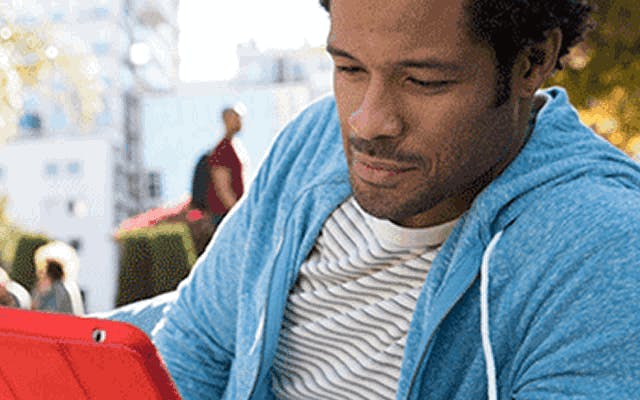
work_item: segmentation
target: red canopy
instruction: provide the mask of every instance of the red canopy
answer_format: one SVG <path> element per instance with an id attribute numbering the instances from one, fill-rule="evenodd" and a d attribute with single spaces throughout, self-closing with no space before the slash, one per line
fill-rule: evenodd
<path id="1" fill-rule="evenodd" d="M 184 201 L 172 207 L 161 207 L 155 208 L 129 218 L 121 222 L 115 234 L 116 238 L 123 233 L 135 229 L 153 226 L 161 222 L 177 216 L 189 209 L 191 198 L 189 198 Z M 202 213 L 197 210 L 192 210 L 187 213 L 187 219 L 193 221 L 202 217 Z"/>

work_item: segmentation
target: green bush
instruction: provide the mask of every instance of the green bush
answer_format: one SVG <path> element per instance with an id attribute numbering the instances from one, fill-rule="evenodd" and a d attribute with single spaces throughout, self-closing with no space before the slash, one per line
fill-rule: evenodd
<path id="1" fill-rule="evenodd" d="M 189 227 L 183 223 L 172 223 L 170 224 L 161 224 L 151 230 L 152 238 L 151 242 L 152 256 L 152 266 L 153 288 L 154 295 L 170 291 L 176 288 L 180 281 L 187 277 L 196 259 L 195 251 Z"/>
<path id="2" fill-rule="evenodd" d="M 120 235 L 118 240 L 120 245 L 120 267 L 118 289 L 116 305 L 120 306 L 143 299 L 175 289 L 180 281 L 188 275 L 196 259 L 194 247 L 190 231 L 187 225 L 183 223 L 166 223 L 155 226 L 137 229 Z"/>
<path id="3" fill-rule="evenodd" d="M 153 296 L 152 286 L 151 269 L 151 241 L 146 229 L 138 229 L 131 232 L 124 234 L 119 237 L 119 242 L 120 258 L 119 267 L 118 290 L 116 300 L 116 306 L 121 306 L 132 302 Z"/>
<path id="4" fill-rule="evenodd" d="M 37 248 L 51 241 L 50 239 L 43 235 L 35 234 L 23 234 L 18 240 L 15 252 L 13 264 L 10 275 L 13 280 L 19 283 L 28 290 L 32 289 L 36 281 L 36 277 L 34 259 L 34 254 Z"/>

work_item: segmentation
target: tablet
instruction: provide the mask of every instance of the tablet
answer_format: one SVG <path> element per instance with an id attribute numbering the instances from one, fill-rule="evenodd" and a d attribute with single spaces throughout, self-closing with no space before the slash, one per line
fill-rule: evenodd
<path id="1" fill-rule="evenodd" d="M 138 400 L 176 400 L 181 399 L 154 346 L 144 332 L 127 323 L 68 315 L 21 310 L 0 307 L 0 399 L 15 400 L 67 400 L 72 399 L 111 400 L 115 399 Z"/>

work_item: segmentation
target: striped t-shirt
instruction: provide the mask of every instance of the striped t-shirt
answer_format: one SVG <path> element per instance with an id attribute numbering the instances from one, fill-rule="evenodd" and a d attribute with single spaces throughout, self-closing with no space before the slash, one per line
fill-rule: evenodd
<path id="1" fill-rule="evenodd" d="M 325 223 L 312 251 L 301 267 L 298 279 L 288 298 L 273 370 L 273 391 L 278 399 L 391 399 L 395 397 L 407 332 L 419 293 L 431 265 L 441 245 L 451 232 L 455 221 L 433 227 L 421 229 L 404 228 L 365 213 L 352 196 L 331 214 Z"/>

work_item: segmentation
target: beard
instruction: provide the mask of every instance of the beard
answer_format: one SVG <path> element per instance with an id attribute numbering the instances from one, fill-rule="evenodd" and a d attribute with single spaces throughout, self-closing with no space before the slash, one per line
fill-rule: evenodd
<path id="1" fill-rule="evenodd" d="M 423 185 L 413 190 L 404 190 L 400 187 L 391 189 L 387 188 L 374 188 L 369 186 L 365 183 L 361 182 L 350 173 L 350 180 L 354 197 L 362 209 L 376 218 L 388 220 L 402 226 L 401 222 L 432 209 L 448 197 L 446 194 L 430 185 Z"/>

